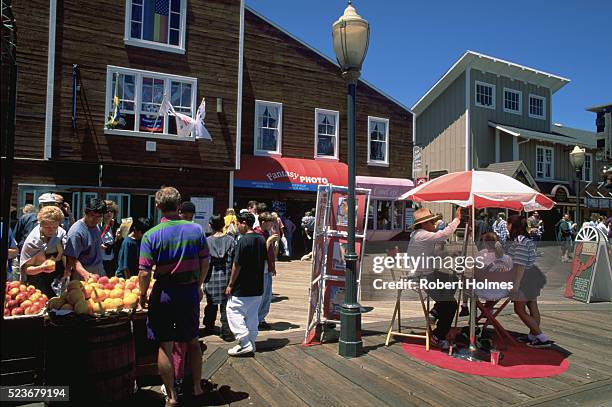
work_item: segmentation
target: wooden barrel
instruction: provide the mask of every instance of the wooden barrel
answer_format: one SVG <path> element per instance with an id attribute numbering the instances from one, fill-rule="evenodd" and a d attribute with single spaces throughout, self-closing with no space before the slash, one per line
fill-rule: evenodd
<path id="1" fill-rule="evenodd" d="M 100 320 L 86 321 L 64 325 L 49 325 L 47 331 L 45 366 L 46 385 L 59 385 L 70 386 L 70 401 L 101 405 L 129 399 L 133 395 L 135 387 L 135 362 L 134 339 L 131 320 L 127 317 L 117 316 Z"/>
<path id="2" fill-rule="evenodd" d="M 127 320 L 92 325 L 88 327 L 85 345 L 87 351 L 86 358 L 87 380 L 91 386 L 92 393 L 96 395 L 96 399 L 110 402 L 129 399 L 133 395 L 135 387 L 135 362 L 134 339 L 131 321 Z"/>

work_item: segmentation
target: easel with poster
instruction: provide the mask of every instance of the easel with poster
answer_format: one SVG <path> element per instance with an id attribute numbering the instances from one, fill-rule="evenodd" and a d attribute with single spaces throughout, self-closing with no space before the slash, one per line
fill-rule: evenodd
<path id="1" fill-rule="evenodd" d="M 591 302 L 591 300 L 606 301 L 612 301 L 612 267 L 608 249 L 607 236 L 603 235 L 596 227 L 588 226 L 581 229 L 578 234 L 575 241 L 575 251 L 570 273 L 566 281 L 565 293 L 565 297 L 587 303 Z"/>
<path id="2" fill-rule="evenodd" d="M 341 306 L 344 301 L 345 277 L 346 265 L 344 257 L 346 250 L 348 238 L 348 211 L 347 204 L 348 188 L 331 185 L 319 185 L 317 192 L 315 227 L 313 239 L 312 262 L 312 269 L 309 290 L 309 310 L 304 345 L 309 345 L 320 343 L 323 339 L 323 326 L 328 323 L 334 324 L 339 323 Z M 356 205 L 355 240 L 355 251 L 358 255 L 357 268 L 357 294 L 360 299 L 361 261 L 365 246 L 365 239 L 367 226 L 366 217 L 369 207 L 370 189 L 355 188 Z"/>

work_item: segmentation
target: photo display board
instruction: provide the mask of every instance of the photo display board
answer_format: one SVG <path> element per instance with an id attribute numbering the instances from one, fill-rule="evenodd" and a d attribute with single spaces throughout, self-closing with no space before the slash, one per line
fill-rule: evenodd
<path id="1" fill-rule="evenodd" d="M 319 342 L 320 327 L 326 322 L 338 323 L 340 319 L 340 310 L 344 300 L 346 264 L 345 260 L 348 238 L 348 212 L 347 201 L 348 191 L 346 187 L 339 187 L 331 185 L 320 185 L 318 188 L 315 219 L 315 234 L 313 238 L 312 265 L 309 293 L 309 310 L 304 345 L 308 345 Z M 358 257 L 356 273 L 358 298 L 360 294 L 361 260 L 364 250 L 367 225 L 366 216 L 368 210 L 370 195 L 370 189 L 355 189 L 356 197 L 356 220 L 355 251 Z"/>

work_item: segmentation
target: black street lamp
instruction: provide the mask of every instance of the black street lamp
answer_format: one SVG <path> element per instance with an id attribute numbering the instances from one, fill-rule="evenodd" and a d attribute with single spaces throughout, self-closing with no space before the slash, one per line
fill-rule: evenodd
<path id="1" fill-rule="evenodd" d="M 361 315 L 360 306 L 357 302 L 357 291 L 356 272 L 357 256 L 355 249 L 355 159 L 356 152 L 355 137 L 356 118 L 355 113 L 355 107 L 356 87 L 363 61 L 367 52 L 369 40 L 369 23 L 358 15 L 350 0 L 343 14 L 332 26 L 333 48 L 342 71 L 342 76 L 346 79 L 348 88 L 347 95 L 348 164 L 348 246 L 345 258 L 346 263 L 345 286 L 345 298 L 341 309 L 339 349 L 339 354 L 344 357 L 356 357 L 362 353 L 361 327 Z"/>
<path id="2" fill-rule="evenodd" d="M 570 153 L 570 162 L 575 170 L 576 178 L 576 217 L 575 221 L 579 228 L 581 227 L 580 216 L 580 183 L 582 179 L 582 169 L 584 164 L 585 158 L 585 149 L 575 146 L 573 150 Z"/>

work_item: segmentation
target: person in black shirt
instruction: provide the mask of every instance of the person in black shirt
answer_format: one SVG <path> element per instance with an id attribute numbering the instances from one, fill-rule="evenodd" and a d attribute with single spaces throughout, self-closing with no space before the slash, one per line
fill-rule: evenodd
<path id="1" fill-rule="evenodd" d="M 237 215 L 238 227 L 241 237 L 236 244 L 233 267 L 225 294 L 229 297 L 226 309 L 227 318 L 230 329 L 239 343 L 228 351 L 229 356 L 236 356 L 255 352 L 255 342 L 258 332 L 258 312 L 263 292 L 264 266 L 267 254 L 265 241 L 263 237 L 252 230 L 256 219 L 252 213 L 246 212 Z"/>

